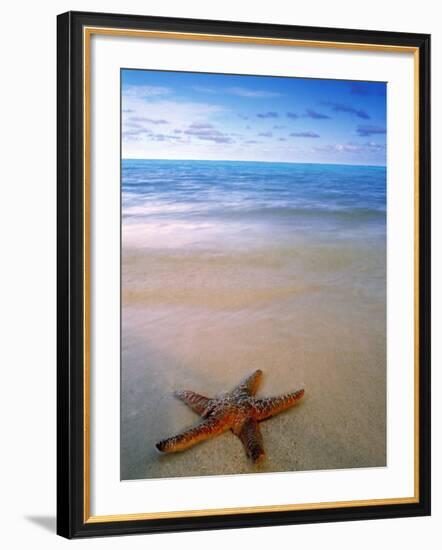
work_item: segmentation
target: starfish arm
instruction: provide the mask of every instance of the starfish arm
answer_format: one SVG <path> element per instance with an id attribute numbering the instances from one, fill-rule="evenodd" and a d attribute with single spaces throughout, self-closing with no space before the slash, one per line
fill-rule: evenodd
<path id="1" fill-rule="evenodd" d="M 245 378 L 234 388 L 233 392 L 248 395 L 255 395 L 261 380 L 263 372 L 259 368 L 250 375 Z"/>
<path id="2" fill-rule="evenodd" d="M 253 419 L 249 419 L 243 426 L 239 434 L 239 437 L 246 451 L 247 456 L 254 462 L 257 462 L 264 457 L 265 453 L 264 451 L 261 432 L 257 421 Z"/>
<path id="3" fill-rule="evenodd" d="M 209 418 L 196 426 L 180 433 L 178 435 L 162 440 L 156 444 L 157 449 L 162 452 L 177 452 L 182 451 L 223 432 L 229 429 L 230 425 L 221 419 L 217 418 Z"/>
<path id="4" fill-rule="evenodd" d="M 256 399 L 254 403 L 256 418 L 258 421 L 264 420 L 281 412 L 295 405 L 304 395 L 304 389 L 302 388 L 296 391 L 279 396 L 260 399 Z"/>
<path id="5" fill-rule="evenodd" d="M 210 399 L 206 397 L 192 391 L 188 390 L 182 390 L 180 391 L 176 391 L 174 395 L 185 403 L 195 412 L 201 415 L 205 412 L 209 405 L 211 401 Z"/>

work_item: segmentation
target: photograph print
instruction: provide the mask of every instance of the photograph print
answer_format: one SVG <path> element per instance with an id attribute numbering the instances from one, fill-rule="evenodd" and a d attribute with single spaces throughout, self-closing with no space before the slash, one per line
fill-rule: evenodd
<path id="1" fill-rule="evenodd" d="M 128 69 L 121 69 L 121 480 L 126 480 L 360 468 L 386 467 L 386 82 L 377 82 Z"/>

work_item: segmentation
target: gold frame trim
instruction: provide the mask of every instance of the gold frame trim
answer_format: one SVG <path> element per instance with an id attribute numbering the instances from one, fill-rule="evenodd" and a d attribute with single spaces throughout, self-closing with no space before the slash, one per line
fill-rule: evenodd
<path id="1" fill-rule="evenodd" d="M 315 41 L 198 33 L 118 29 L 103 27 L 83 27 L 84 105 L 83 119 L 84 123 L 84 199 L 83 203 L 84 217 L 84 346 L 84 404 L 83 408 L 84 430 L 84 523 L 90 524 L 94 523 L 196 517 L 236 514 L 329 509 L 365 506 L 377 506 L 399 504 L 410 504 L 419 502 L 419 313 L 419 51 L 418 47 L 323 41 Z M 92 516 L 90 508 L 91 493 L 90 488 L 90 165 L 90 48 L 91 38 L 93 34 L 98 35 L 184 40 L 241 43 L 290 47 L 331 48 L 335 49 L 400 53 L 412 53 L 414 65 L 414 437 L 414 495 L 410 497 L 278 505 L 212 509 Z"/>

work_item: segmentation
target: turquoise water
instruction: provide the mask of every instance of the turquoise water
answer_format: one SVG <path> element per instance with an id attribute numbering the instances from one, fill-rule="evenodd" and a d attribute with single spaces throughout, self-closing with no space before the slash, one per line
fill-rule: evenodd
<path id="1" fill-rule="evenodd" d="M 386 202 L 386 167 L 366 166 L 216 161 L 122 160 L 123 214 L 127 207 L 139 204 L 147 205 L 148 201 L 160 201 L 167 207 L 186 205 L 180 212 L 187 216 L 221 215 L 234 212 L 255 216 L 266 213 L 304 215 L 326 214 L 339 215 L 345 212 L 351 217 L 363 216 L 379 219 L 384 217 Z"/>
<path id="2" fill-rule="evenodd" d="M 385 234 L 386 211 L 386 167 L 371 166 L 214 161 L 124 160 L 122 166 L 122 212 L 123 224 L 155 224 L 161 227 L 168 223 L 174 223 L 183 228 L 198 228 L 200 240 L 201 232 L 223 224 L 227 229 L 258 230 L 264 226 L 271 226 L 271 231 L 291 231 L 321 234 L 325 237 L 330 232 L 336 237 L 358 235 L 362 233 L 381 237 Z"/>

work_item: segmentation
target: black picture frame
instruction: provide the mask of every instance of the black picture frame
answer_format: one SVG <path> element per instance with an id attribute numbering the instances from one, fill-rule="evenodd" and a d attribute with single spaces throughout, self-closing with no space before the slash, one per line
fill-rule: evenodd
<path id="1" fill-rule="evenodd" d="M 430 35 L 424 34 L 386 32 L 265 24 L 76 12 L 68 12 L 57 17 L 57 182 L 57 376 L 57 534 L 67 538 L 212 529 L 254 527 L 258 526 L 418 516 L 430 515 L 430 243 Z M 418 341 L 419 381 L 418 499 L 411 503 L 390 504 L 249 513 L 125 520 L 89 522 L 86 511 L 88 495 L 85 490 L 85 423 L 84 404 L 86 399 L 84 362 L 85 254 L 84 230 L 85 226 L 84 193 L 84 32 L 85 27 L 98 27 L 253 37 L 257 37 L 350 44 L 382 45 L 414 48 L 419 61 L 418 89 L 419 93 L 418 114 L 419 118 L 418 161 L 419 213 L 418 236 L 419 251 L 418 264 L 419 283 L 418 294 Z"/>

